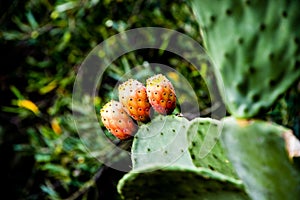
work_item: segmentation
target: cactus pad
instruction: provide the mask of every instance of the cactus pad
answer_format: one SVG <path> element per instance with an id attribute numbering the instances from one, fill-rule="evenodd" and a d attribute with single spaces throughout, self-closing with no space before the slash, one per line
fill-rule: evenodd
<path id="1" fill-rule="evenodd" d="M 188 152 L 188 145 L 186 135 L 187 128 L 189 127 L 189 121 L 183 117 L 171 116 L 162 116 L 160 115 L 152 120 L 151 123 L 145 124 L 141 126 L 135 136 L 132 147 L 131 152 L 132 160 L 134 169 L 137 169 L 141 167 L 150 166 L 157 164 L 161 166 L 167 166 L 176 162 L 178 166 L 179 165 L 189 166 L 193 165 Z"/>
<path id="2" fill-rule="evenodd" d="M 289 158 L 283 135 L 288 130 L 280 126 L 266 122 L 257 120 L 245 121 L 247 120 L 237 120 L 232 117 L 224 118 L 224 127 L 221 137 L 222 143 L 226 149 L 228 156 L 236 170 L 239 176 L 244 183 L 247 191 L 250 197 L 255 200 L 279 200 L 283 199 L 288 200 L 292 200 L 297 199 L 300 195 L 300 173 Z"/>
<path id="3" fill-rule="evenodd" d="M 249 200 L 243 189 L 241 182 L 211 170 L 202 168 L 193 169 L 184 167 L 173 166 L 169 166 L 165 168 L 158 167 L 135 172 L 131 172 L 127 174 L 119 181 L 118 190 L 123 199 L 134 199 L 151 200 L 155 199 L 160 200 L 200 200 L 204 199 L 225 200 Z M 146 174 L 142 172 L 146 170 Z"/>
<path id="4" fill-rule="evenodd" d="M 231 114 L 239 118 L 250 118 L 257 115 L 261 112 L 270 108 L 274 103 L 294 82 L 300 78 L 300 26 L 298 25 L 300 20 L 300 1 L 265 0 L 267 1 L 253 0 L 223 1 L 211 0 L 191 0 L 192 6 L 203 33 L 203 38 L 205 46 L 215 65 L 215 72 L 222 95 Z"/>
<path id="5" fill-rule="evenodd" d="M 195 166 L 200 167 L 208 168 L 215 171 L 219 172 L 232 177 L 237 177 L 236 173 L 228 159 L 225 153 L 223 148 L 220 143 L 220 137 L 222 129 L 222 125 L 220 121 L 209 118 L 195 118 L 191 123 L 187 132 L 188 133 L 189 151 L 193 162 Z"/>

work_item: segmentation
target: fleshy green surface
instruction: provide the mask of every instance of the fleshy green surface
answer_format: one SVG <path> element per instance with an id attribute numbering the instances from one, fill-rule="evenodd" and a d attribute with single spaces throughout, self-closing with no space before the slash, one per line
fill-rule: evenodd
<path id="1" fill-rule="evenodd" d="M 198 200 L 203 199 L 221 199 L 219 200 L 249 199 L 245 192 L 241 181 L 232 176 L 232 168 L 228 168 L 228 164 L 222 160 L 226 159 L 223 155 L 220 144 L 213 145 L 213 155 L 208 153 L 208 158 L 203 161 L 198 159 L 193 164 L 189 149 L 188 134 L 190 140 L 193 140 L 193 130 L 197 134 L 198 127 L 206 133 L 211 122 L 212 126 L 212 134 L 208 134 L 207 141 L 209 145 L 216 137 L 218 126 L 217 128 L 218 121 L 209 119 L 196 119 L 191 122 L 184 118 L 173 116 L 158 116 L 149 123 L 141 126 L 134 139 L 132 149 L 133 170 L 125 175 L 118 183 L 118 190 L 123 199 L 139 199 L 148 200 L 159 199 L 163 200 L 168 199 Z M 195 137 L 197 145 L 202 139 Z M 197 149 L 193 146 L 193 150 Z M 220 166 L 224 163 L 224 167 Z M 225 172 L 226 174 L 220 173 Z"/>
<path id="2" fill-rule="evenodd" d="M 231 114 L 240 118 L 250 118 L 269 108 L 273 105 L 277 98 L 287 90 L 294 82 L 300 78 L 299 62 L 300 60 L 300 28 L 299 24 L 300 18 L 300 1 L 295 0 L 293 1 L 271 0 L 262 1 L 258 0 L 221 1 L 213 0 L 191 0 L 192 6 L 203 33 L 203 37 L 205 46 L 215 65 L 215 73 L 217 77 L 218 85 L 228 108 Z"/>
<path id="3" fill-rule="evenodd" d="M 149 165 L 158 164 L 161 166 L 168 166 L 176 162 L 177 166 L 178 165 L 188 166 L 193 165 L 188 152 L 188 145 L 186 135 L 187 128 L 189 127 L 189 121 L 183 117 L 171 116 L 158 116 L 149 123 L 141 126 L 135 136 L 132 147 L 132 154 L 133 168 L 136 169 Z"/>
<path id="4" fill-rule="evenodd" d="M 239 176 L 244 183 L 250 197 L 255 200 L 283 200 L 294 200 L 300 198 L 300 173 L 289 158 L 285 146 L 285 142 L 282 137 L 282 133 L 287 130 L 281 126 L 262 121 L 237 121 L 234 117 L 224 118 L 224 128 L 221 136 L 223 144 L 228 154 L 229 158 L 236 170 Z"/>
<path id="5" fill-rule="evenodd" d="M 225 153 L 223 148 L 220 143 L 220 137 L 222 129 L 222 124 L 220 121 L 209 118 L 197 118 L 192 120 L 187 133 L 188 133 L 189 151 L 193 162 L 195 166 L 200 167 L 208 168 L 215 171 L 219 172 L 232 177 L 237 177 L 236 173 L 228 159 Z"/>
<path id="6" fill-rule="evenodd" d="M 138 199 L 145 200 L 201 200 L 205 199 L 212 200 L 242 200 L 249 199 L 243 189 L 241 182 L 211 170 L 202 168 L 190 168 L 175 166 L 170 166 L 162 169 L 159 165 L 155 167 L 151 167 L 137 172 L 131 172 L 127 174 L 119 181 L 118 190 L 124 200 L 130 200 Z M 146 170 L 146 174 L 142 172 Z"/>

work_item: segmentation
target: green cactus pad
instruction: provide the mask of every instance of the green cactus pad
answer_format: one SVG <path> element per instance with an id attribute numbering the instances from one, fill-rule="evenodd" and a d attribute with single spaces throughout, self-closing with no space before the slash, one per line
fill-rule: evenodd
<path id="1" fill-rule="evenodd" d="M 193 162 L 195 166 L 200 167 L 208 168 L 215 171 L 225 174 L 225 175 L 237 178 L 236 172 L 235 171 L 228 159 L 221 144 L 219 139 L 221 134 L 222 129 L 222 125 L 220 121 L 209 118 L 195 118 L 191 123 L 187 132 L 188 133 L 189 151 Z"/>
<path id="2" fill-rule="evenodd" d="M 145 200 L 199 200 L 207 199 L 220 200 L 242 200 L 249 199 L 245 193 L 241 182 L 211 170 L 202 168 L 190 168 L 174 166 L 169 166 L 164 168 L 158 167 L 144 169 L 140 171 L 131 172 L 125 175 L 119 182 L 118 187 L 118 191 L 121 195 L 123 199 L 128 200 L 140 199 Z M 142 172 L 146 171 L 146 173 Z"/>
<path id="3" fill-rule="evenodd" d="M 205 46 L 215 65 L 215 72 L 220 90 L 230 113 L 236 117 L 241 118 L 250 118 L 257 115 L 261 112 L 270 108 L 275 102 L 294 82 L 300 78 L 300 28 L 299 24 L 300 20 L 300 1 L 268 0 L 264 1 L 256 0 L 222 1 L 212 0 L 190 0 L 194 11 L 203 33 L 203 38 Z"/>
<path id="4" fill-rule="evenodd" d="M 171 116 L 158 116 L 151 121 L 151 123 L 145 124 L 140 127 L 134 138 L 132 146 L 131 153 L 133 165 L 133 169 L 137 169 L 141 167 L 150 166 L 154 164 L 158 164 L 161 166 L 167 166 L 177 162 L 177 165 L 189 166 L 193 166 L 188 150 L 188 145 L 186 135 L 187 128 L 189 127 L 189 121 L 183 117 Z"/>
<path id="5" fill-rule="evenodd" d="M 233 117 L 223 118 L 224 126 L 221 137 L 222 144 L 225 148 L 229 158 L 236 170 L 238 175 L 244 183 L 247 191 L 250 197 L 255 200 L 283 200 L 294 200 L 300 198 L 300 173 L 289 158 L 283 137 L 283 133 L 288 130 L 278 125 L 262 121 L 256 120 L 247 121 L 245 120 L 237 120 Z"/>

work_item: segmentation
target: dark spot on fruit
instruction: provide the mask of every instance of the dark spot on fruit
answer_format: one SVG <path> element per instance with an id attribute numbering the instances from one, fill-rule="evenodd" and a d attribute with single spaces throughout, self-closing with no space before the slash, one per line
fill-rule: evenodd
<path id="1" fill-rule="evenodd" d="M 134 99 L 130 98 L 130 102 L 131 101 Z"/>
<path id="2" fill-rule="evenodd" d="M 161 132 L 160 135 L 163 135 L 165 133 Z"/>
<path id="3" fill-rule="evenodd" d="M 184 149 L 179 150 L 183 153 L 184 151 Z"/>
<path id="4" fill-rule="evenodd" d="M 259 26 L 260 31 L 264 31 L 266 29 L 266 25 L 262 23 L 261 25 L 260 23 L 260 28 Z"/>
<path id="5" fill-rule="evenodd" d="M 156 87 L 159 87 L 159 85 L 156 85 Z"/>
<path id="6" fill-rule="evenodd" d="M 194 147 L 196 146 L 196 142 L 193 141 L 192 144 L 193 148 Z"/>
<path id="7" fill-rule="evenodd" d="M 228 9 L 226 11 L 226 15 L 231 16 L 232 14 L 232 10 Z"/>
<path id="8" fill-rule="evenodd" d="M 133 109 L 132 105 L 131 107 L 130 105 L 130 109 Z"/>
<path id="9" fill-rule="evenodd" d="M 147 151 L 150 152 L 152 150 L 149 148 L 147 148 Z"/>
<path id="10" fill-rule="evenodd" d="M 177 131 L 174 129 L 171 130 L 175 133 Z"/>
<path id="11" fill-rule="evenodd" d="M 117 121 L 120 123 L 122 123 L 122 121 L 120 120 Z"/>
<path id="12" fill-rule="evenodd" d="M 251 5 L 251 1 L 249 0 L 247 0 L 245 1 L 246 5 L 250 6 Z"/>
<path id="13" fill-rule="evenodd" d="M 165 154 L 168 154 L 168 151 L 164 151 Z"/>
<path id="14" fill-rule="evenodd" d="M 288 14 L 286 13 L 288 12 L 284 11 L 282 13 L 282 17 L 285 18 L 286 18 Z"/>
<path id="15" fill-rule="evenodd" d="M 104 118 L 103 121 L 106 121 L 106 118 Z"/>
<path id="16" fill-rule="evenodd" d="M 133 92 L 133 90 L 130 90 L 130 92 Z"/>

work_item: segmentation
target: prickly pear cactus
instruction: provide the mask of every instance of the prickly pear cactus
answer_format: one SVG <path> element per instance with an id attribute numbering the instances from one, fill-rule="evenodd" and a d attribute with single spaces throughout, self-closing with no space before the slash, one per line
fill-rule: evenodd
<path id="1" fill-rule="evenodd" d="M 132 147 L 132 154 L 133 169 L 137 169 L 141 167 L 157 165 L 158 164 L 161 166 L 166 166 L 170 165 L 175 162 L 179 165 L 187 166 L 191 165 L 191 161 L 190 156 L 187 150 L 188 145 L 186 135 L 187 128 L 189 127 L 189 121 L 183 117 L 171 116 L 158 116 L 149 123 L 141 126 L 135 136 Z"/>
<path id="2" fill-rule="evenodd" d="M 169 166 L 165 168 L 157 167 L 144 169 L 148 172 L 141 171 L 131 172 L 127 174 L 119 181 L 118 190 L 124 200 L 131 199 L 154 200 L 154 199 L 161 200 L 201 200 L 205 199 L 222 200 L 249 200 L 248 196 L 245 193 L 241 182 L 216 172 L 203 168 L 191 168 L 175 166 Z"/>
<path id="3" fill-rule="evenodd" d="M 277 125 L 262 121 L 254 120 L 237 120 L 232 117 L 224 119 L 224 128 L 221 136 L 223 144 L 227 151 L 230 160 L 236 169 L 237 173 L 244 183 L 247 191 L 250 197 L 255 200 L 283 200 L 294 200 L 300 198 L 300 174 L 289 158 L 283 136 L 283 133 L 287 131 L 287 129 Z"/>
<path id="4" fill-rule="evenodd" d="M 193 162 L 195 166 L 200 167 L 208 168 L 215 171 L 222 173 L 231 177 L 238 178 L 236 173 L 225 152 L 224 149 L 220 143 L 220 137 L 222 129 L 222 124 L 220 121 L 209 118 L 195 118 L 191 123 L 187 132 L 187 134 L 189 145 L 189 151 Z"/>
<path id="5" fill-rule="evenodd" d="M 256 0 L 220 1 L 214 0 L 190 0 L 194 11 L 203 32 L 203 37 L 205 45 L 216 67 L 215 73 L 218 81 L 218 86 L 224 90 L 223 96 L 230 113 L 236 117 L 243 118 L 249 118 L 270 107 L 280 95 L 286 91 L 300 76 L 300 28 L 299 24 L 300 18 L 300 1 L 268 0 L 264 1 Z"/>
<path id="6" fill-rule="evenodd" d="M 158 199 L 164 200 L 169 199 L 195 200 L 206 199 L 228 200 L 235 199 L 249 199 L 244 190 L 242 182 L 235 178 L 204 167 L 196 167 L 192 161 L 188 148 L 187 131 L 190 131 L 190 121 L 182 117 L 170 116 L 158 116 L 149 123 L 141 126 L 133 141 L 132 150 L 133 170 L 124 176 L 118 183 L 118 190 L 123 199 L 143 199 L 147 200 Z M 212 166 L 216 165 L 213 162 Z"/>

